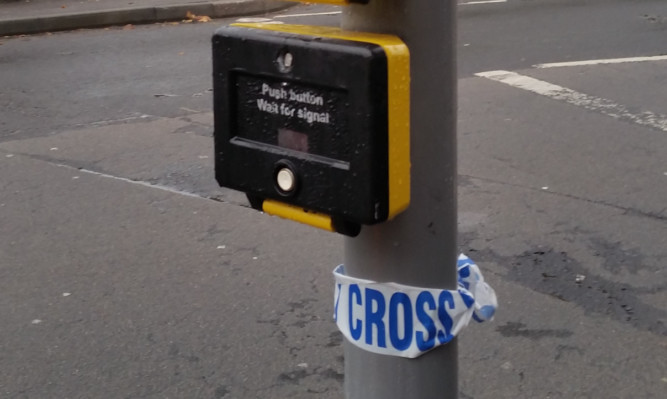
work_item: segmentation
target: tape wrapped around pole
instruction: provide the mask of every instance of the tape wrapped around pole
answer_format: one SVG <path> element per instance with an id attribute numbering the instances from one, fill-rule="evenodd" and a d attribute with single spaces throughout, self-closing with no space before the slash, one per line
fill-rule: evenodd
<path id="1" fill-rule="evenodd" d="M 450 342 L 473 319 L 478 322 L 492 321 L 498 305 L 495 292 L 485 281 L 479 267 L 465 255 L 461 254 L 457 262 L 458 282 L 458 290 L 449 290 L 413 287 L 390 282 L 383 283 L 346 276 L 344 265 L 339 265 L 334 271 L 335 282 L 334 305 L 334 319 L 342 334 L 353 344 L 360 348 L 373 353 L 410 358 L 415 358 L 439 346 Z"/>

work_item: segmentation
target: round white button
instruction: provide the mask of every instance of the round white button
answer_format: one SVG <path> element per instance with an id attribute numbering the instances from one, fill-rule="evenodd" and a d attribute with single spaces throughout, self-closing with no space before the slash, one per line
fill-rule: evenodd
<path id="1" fill-rule="evenodd" d="M 277 179 L 277 183 L 281 190 L 288 192 L 294 190 L 296 183 L 295 175 L 290 169 L 286 168 L 279 169 L 276 179 Z"/>

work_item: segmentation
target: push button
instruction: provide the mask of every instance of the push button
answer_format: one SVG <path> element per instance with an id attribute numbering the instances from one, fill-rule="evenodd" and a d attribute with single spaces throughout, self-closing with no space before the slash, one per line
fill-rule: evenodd
<path id="1" fill-rule="evenodd" d="M 289 192 L 293 191 L 296 187 L 296 178 L 293 171 L 286 167 L 282 167 L 278 172 L 276 176 L 276 181 L 278 186 L 281 190 L 285 192 Z"/>

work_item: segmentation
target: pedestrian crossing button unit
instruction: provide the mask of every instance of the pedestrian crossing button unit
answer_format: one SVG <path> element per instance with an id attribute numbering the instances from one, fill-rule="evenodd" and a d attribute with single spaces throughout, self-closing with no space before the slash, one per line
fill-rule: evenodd
<path id="1" fill-rule="evenodd" d="M 351 236 L 358 234 L 362 225 L 372 225 L 390 220 L 408 207 L 410 199 L 409 51 L 404 43 L 396 36 L 345 31 L 338 28 L 274 24 L 237 24 L 217 29 L 213 39 L 215 173 L 219 185 L 245 192 L 253 208 L 275 215 Z"/>

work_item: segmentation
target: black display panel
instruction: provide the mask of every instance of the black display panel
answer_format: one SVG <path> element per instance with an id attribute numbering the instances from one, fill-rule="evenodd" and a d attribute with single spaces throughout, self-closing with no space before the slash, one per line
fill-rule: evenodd
<path id="1" fill-rule="evenodd" d="M 375 224 L 386 220 L 389 212 L 387 70 L 387 58 L 381 46 L 370 43 L 230 26 L 218 29 L 213 38 L 215 177 L 220 185 L 245 192 L 254 208 L 261 209 L 262 200 L 271 199 L 331 216 L 334 223 L 342 221 L 363 224 Z M 288 167 L 296 180 L 295 189 L 282 191 L 277 183 L 277 172 Z M 290 57 L 289 67 L 281 62 L 287 53 Z"/>
<path id="2" fill-rule="evenodd" d="M 308 156 L 311 160 L 349 169 L 349 154 L 345 152 L 349 145 L 344 133 L 348 130 L 347 91 L 314 85 L 307 85 L 274 78 L 252 76 L 241 73 L 232 73 L 232 79 L 235 95 L 236 123 L 232 143 L 243 146 L 260 146 L 264 144 L 269 151 L 278 152 L 282 149 L 285 154 L 303 158 Z"/>

